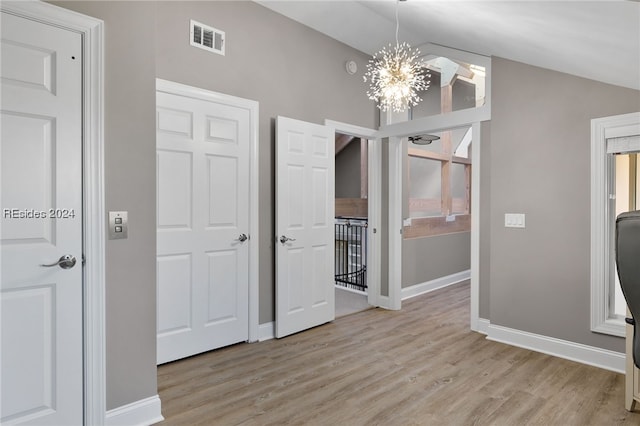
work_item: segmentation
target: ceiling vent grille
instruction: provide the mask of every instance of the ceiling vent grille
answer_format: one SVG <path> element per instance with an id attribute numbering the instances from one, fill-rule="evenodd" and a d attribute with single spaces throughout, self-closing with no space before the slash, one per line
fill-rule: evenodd
<path id="1" fill-rule="evenodd" d="M 211 52 L 217 53 L 225 56 L 225 32 L 203 24 L 193 20 L 190 20 L 190 45 L 201 48 Z"/>

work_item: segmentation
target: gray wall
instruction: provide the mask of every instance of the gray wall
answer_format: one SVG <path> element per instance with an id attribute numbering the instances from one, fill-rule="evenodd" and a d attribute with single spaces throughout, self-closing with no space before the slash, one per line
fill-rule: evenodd
<path id="1" fill-rule="evenodd" d="M 470 232 L 403 240 L 402 247 L 402 289 L 470 269 Z M 440 74 L 432 71 L 430 88 L 421 94 L 423 101 L 413 108 L 412 113 L 414 118 L 437 114 L 441 112 Z M 453 87 L 453 110 L 458 110 L 475 106 L 475 85 L 457 79 Z M 405 173 L 403 177 L 403 218 L 409 218 L 409 174 Z M 454 149 L 465 134 L 466 130 L 454 130 L 453 145 Z M 405 155 L 404 166 L 406 172 L 409 163 L 406 151 L 409 146 L 416 147 L 407 142 L 404 148 Z M 456 187 L 455 181 L 451 187 Z M 425 193 L 422 197 L 428 197 Z"/>
<path id="2" fill-rule="evenodd" d="M 375 106 L 365 98 L 361 74 L 350 76 L 344 71 L 344 61 L 354 59 L 363 70 L 367 56 L 251 2 L 57 2 L 56 4 L 105 20 L 105 169 L 107 210 L 129 210 L 130 231 L 128 240 L 106 242 L 107 408 L 112 409 L 156 394 L 155 208 L 155 76 L 260 101 L 260 267 L 260 323 L 273 320 L 273 262 L 271 240 L 273 233 L 274 162 L 273 119 L 277 114 L 320 123 L 327 118 L 367 127 L 377 127 Z M 491 255 L 481 257 L 481 317 L 487 310 L 492 323 L 619 351 L 623 351 L 623 340 L 589 332 L 589 122 L 590 118 L 640 110 L 639 93 L 496 58 L 493 64 L 493 118 L 490 144 L 483 143 L 483 167 L 490 164 L 491 174 L 483 169 L 482 194 L 489 192 L 489 207 L 481 204 L 482 224 L 489 220 L 489 232 L 481 230 L 481 246 Z M 221 57 L 186 45 L 186 33 L 190 17 L 227 31 L 227 57 Z M 526 230 L 504 230 L 502 217 L 505 212 L 527 213 Z M 405 270 L 417 269 L 418 258 L 411 260 L 408 254 L 429 255 L 431 249 L 405 248 Z M 462 259 L 469 251 L 465 240 L 458 254 Z M 487 284 L 491 295 L 486 302 Z"/>
<path id="3" fill-rule="evenodd" d="M 377 129 L 377 111 L 373 103 L 367 99 L 361 73 L 351 76 L 343 68 L 347 60 L 356 60 L 361 71 L 366 68 L 367 56 L 252 2 L 170 2 L 68 1 L 52 3 L 105 21 L 105 185 L 107 210 L 129 210 L 129 239 L 106 242 L 107 409 L 111 409 L 152 396 L 157 394 L 156 363 L 156 320 L 155 77 L 260 101 L 259 139 L 260 173 L 260 323 L 272 321 L 274 316 L 273 251 L 271 241 L 274 230 L 274 119 L 278 114 L 321 124 L 325 118 Z M 227 55 L 223 57 L 188 45 L 189 22 L 191 18 L 225 31 L 227 38 Z"/>
<path id="4" fill-rule="evenodd" d="M 361 192 L 361 140 L 355 137 L 335 158 L 335 198 L 360 198 Z"/>
<path id="5" fill-rule="evenodd" d="M 490 322 L 494 324 L 617 351 L 624 352 L 624 339 L 590 332 L 590 119 L 640 110 L 640 92 L 534 67 L 494 57 L 492 65 L 492 112 L 490 154 Z M 504 227 L 504 213 L 526 213 L 526 229 L 509 229 Z"/>
<path id="6" fill-rule="evenodd" d="M 404 288 L 467 270 L 470 268 L 470 232 L 464 232 L 423 238 L 407 239 L 403 240 L 402 249 L 402 287 Z"/>
<path id="7" fill-rule="evenodd" d="M 157 394 L 156 369 L 156 311 L 155 144 L 155 61 L 154 42 L 155 4 L 147 2 L 81 2 L 55 2 L 54 4 L 105 20 L 105 124 L 104 133 L 106 210 L 127 210 L 129 214 L 129 239 L 106 241 L 106 333 L 107 408 L 111 409 Z"/>
<path id="8" fill-rule="evenodd" d="M 374 104 L 365 97 L 366 87 L 361 76 L 368 60 L 366 55 L 252 2 L 197 2 L 157 2 L 156 77 L 254 100 L 260 103 L 259 137 L 260 197 L 260 233 L 259 237 L 260 261 L 260 323 L 266 323 L 274 320 L 274 265 L 272 241 L 274 233 L 274 118 L 279 115 L 322 124 L 326 118 L 369 128 L 377 128 L 377 111 Z M 226 32 L 226 57 L 189 46 L 186 41 L 189 22 L 192 18 Z M 343 65 L 350 59 L 357 61 L 359 72 L 355 75 L 348 75 Z"/>

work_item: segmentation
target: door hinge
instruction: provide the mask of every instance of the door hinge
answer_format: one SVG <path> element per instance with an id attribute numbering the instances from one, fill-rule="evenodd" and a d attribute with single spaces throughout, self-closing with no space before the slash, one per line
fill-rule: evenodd
<path id="1" fill-rule="evenodd" d="M 85 266 L 86 260 L 84 253 L 82 255 L 82 266 Z"/>

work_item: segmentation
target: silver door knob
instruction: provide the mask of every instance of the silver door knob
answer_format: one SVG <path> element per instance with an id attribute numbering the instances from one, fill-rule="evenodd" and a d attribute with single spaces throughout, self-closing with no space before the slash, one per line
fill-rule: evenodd
<path id="1" fill-rule="evenodd" d="M 247 240 L 248 240 L 248 236 L 244 233 L 240 235 L 236 240 L 237 241 L 243 242 Z"/>
<path id="2" fill-rule="evenodd" d="M 63 269 L 69 269 L 74 267 L 76 263 L 76 258 L 73 256 L 68 254 L 60 257 L 60 258 L 57 262 L 50 264 L 42 264 L 39 266 L 44 267 L 53 267 L 58 266 Z"/>
<path id="3" fill-rule="evenodd" d="M 289 241 L 296 241 L 296 239 L 287 237 L 283 235 L 282 237 L 281 235 L 280 241 L 283 245 L 284 244 Z"/>

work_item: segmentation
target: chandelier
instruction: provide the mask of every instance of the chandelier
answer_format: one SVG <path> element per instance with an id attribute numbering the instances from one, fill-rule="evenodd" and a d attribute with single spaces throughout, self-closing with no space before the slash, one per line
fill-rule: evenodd
<path id="1" fill-rule="evenodd" d="M 364 76 L 364 82 L 370 81 L 370 87 L 367 93 L 368 98 L 377 102 L 377 106 L 383 111 L 403 112 L 409 107 L 417 105 L 422 99 L 418 96 L 418 92 L 428 90 L 430 82 L 428 79 L 431 75 L 426 70 L 425 65 L 421 59 L 419 49 L 412 49 L 408 43 L 404 42 L 400 44 L 398 40 L 399 21 L 398 14 L 398 3 L 396 0 L 396 46 L 390 45 L 374 54 L 367 65 L 367 71 Z"/>

